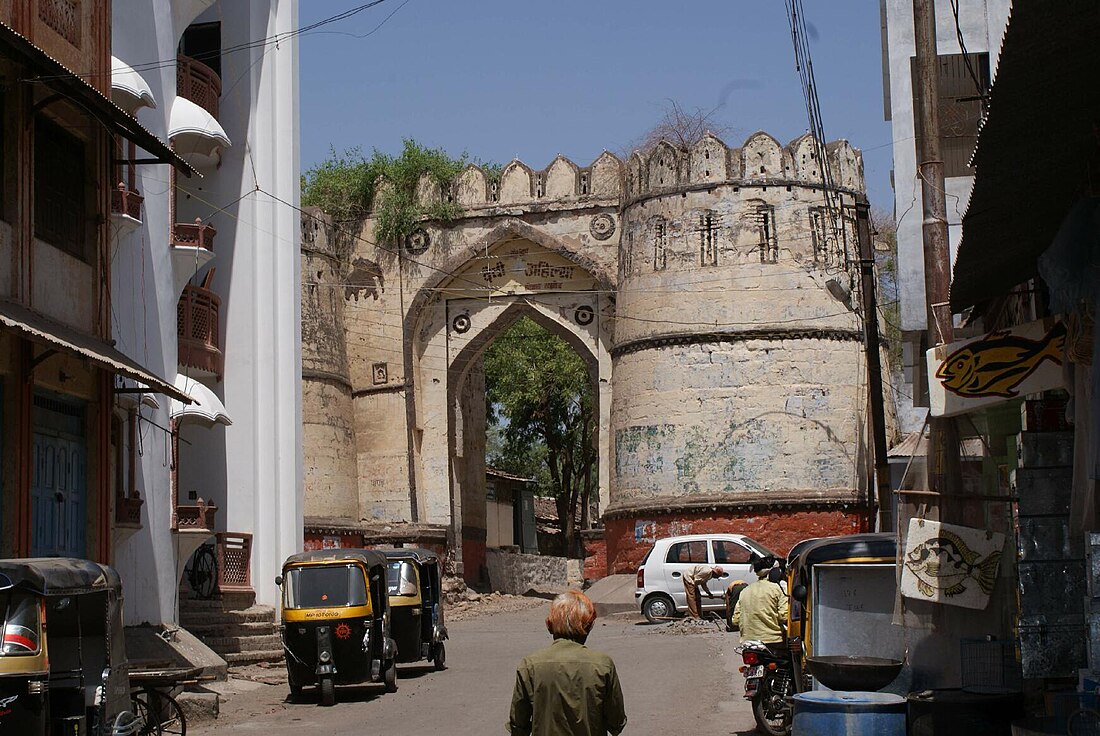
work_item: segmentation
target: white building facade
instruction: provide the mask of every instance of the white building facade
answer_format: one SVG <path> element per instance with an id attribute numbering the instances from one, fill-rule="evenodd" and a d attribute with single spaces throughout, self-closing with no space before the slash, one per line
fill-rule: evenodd
<path id="1" fill-rule="evenodd" d="M 120 507 L 132 513 L 116 525 L 114 561 L 126 585 L 127 624 L 179 622 L 180 579 L 194 550 L 212 544 L 217 566 L 214 584 L 228 591 L 254 591 L 259 604 L 278 601 L 273 579 L 283 559 L 302 547 L 299 252 L 299 120 L 297 0 L 114 0 L 112 26 L 112 99 L 175 149 L 201 176 L 169 175 L 168 167 L 141 165 L 142 151 L 120 151 L 118 195 L 112 216 L 112 276 L 114 336 L 119 350 L 144 362 L 196 400 L 190 405 L 143 393 L 120 393 L 114 436 L 120 469 L 114 481 Z"/>
<path id="2" fill-rule="evenodd" d="M 927 323 L 924 274 L 921 190 L 918 169 L 912 64 L 915 55 L 913 0 L 881 0 L 883 39 L 884 115 L 892 124 L 894 213 L 897 223 L 898 261 L 897 282 L 899 287 L 906 393 L 914 397 L 918 406 L 927 406 L 925 383 L 920 380 Z M 997 57 L 1009 15 L 1010 0 L 966 0 L 958 3 L 957 23 L 950 0 L 936 2 L 937 48 L 940 64 L 939 84 L 941 141 L 945 162 L 947 211 L 952 262 L 961 237 L 962 221 L 973 181 L 973 170 L 967 165 L 976 140 L 983 96 L 996 69 Z"/>

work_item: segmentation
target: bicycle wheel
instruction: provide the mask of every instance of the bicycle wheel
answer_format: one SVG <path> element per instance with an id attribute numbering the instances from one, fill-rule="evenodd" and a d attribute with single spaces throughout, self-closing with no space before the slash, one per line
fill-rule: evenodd
<path id="1" fill-rule="evenodd" d="M 186 720 L 182 709 L 174 698 L 167 694 L 156 690 L 143 690 L 133 696 L 134 712 L 141 716 L 144 724 L 140 734 L 144 736 L 184 736 L 186 732 Z"/>
<path id="2" fill-rule="evenodd" d="M 215 591 L 217 576 L 217 561 L 213 548 L 209 545 L 204 545 L 197 550 L 192 559 L 192 565 L 188 575 L 188 581 L 192 590 L 199 598 L 206 599 L 212 597 Z"/>
<path id="3" fill-rule="evenodd" d="M 1067 721 L 1067 733 L 1071 736 L 1100 736 L 1100 714 L 1095 710 L 1084 708 L 1076 711 L 1070 715 Z"/>

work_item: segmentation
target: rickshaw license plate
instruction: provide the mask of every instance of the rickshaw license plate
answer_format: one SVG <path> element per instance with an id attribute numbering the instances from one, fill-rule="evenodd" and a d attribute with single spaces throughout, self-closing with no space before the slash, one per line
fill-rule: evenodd
<path id="1" fill-rule="evenodd" d="M 744 674 L 745 679 L 756 678 L 762 678 L 764 674 L 764 666 L 759 665 L 748 668 Z"/>

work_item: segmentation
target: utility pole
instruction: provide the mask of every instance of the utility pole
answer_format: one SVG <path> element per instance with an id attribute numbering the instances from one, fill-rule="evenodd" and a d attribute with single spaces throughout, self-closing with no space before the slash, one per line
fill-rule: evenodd
<path id="1" fill-rule="evenodd" d="M 953 339 L 953 327 L 949 299 L 951 270 L 947 218 L 944 169 L 940 141 L 938 78 L 939 65 L 937 46 L 935 0 L 913 0 L 917 105 L 915 112 L 917 135 L 918 174 L 921 179 L 923 210 L 924 269 L 927 310 L 927 330 L 929 347 L 950 343 Z M 958 484 L 958 433 L 953 419 L 929 417 L 930 434 L 927 456 L 930 491 L 949 494 Z"/>
<path id="2" fill-rule="evenodd" d="M 870 227 L 869 204 L 862 196 L 855 204 L 857 237 L 859 246 L 860 286 L 863 316 L 864 343 L 868 380 L 868 392 L 875 465 L 874 484 L 877 491 L 878 518 L 877 531 L 894 531 L 893 509 L 886 432 L 877 301 L 877 286 L 874 265 L 874 254 Z"/>

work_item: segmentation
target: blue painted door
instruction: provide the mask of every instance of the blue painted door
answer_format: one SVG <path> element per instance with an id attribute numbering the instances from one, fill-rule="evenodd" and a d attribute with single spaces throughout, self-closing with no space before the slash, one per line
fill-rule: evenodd
<path id="1" fill-rule="evenodd" d="M 34 398 L 34 426 L 32 452 L 32 529 L 31 556 L 59 556 L 84 557 L 86 546 L 86 512 L 87 492 L 86 469 L 87 456 L 83 430 L 83 408 L 81 404 L 36 394 Z"/>

